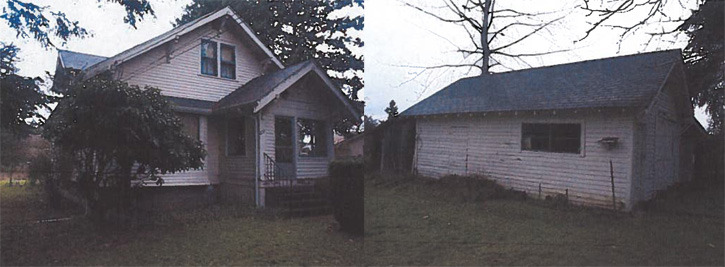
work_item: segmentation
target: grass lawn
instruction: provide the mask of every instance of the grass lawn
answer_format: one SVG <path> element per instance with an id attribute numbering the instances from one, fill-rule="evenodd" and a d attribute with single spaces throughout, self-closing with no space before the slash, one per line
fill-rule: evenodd
<path id="1" fill-rule="evenodd" d="M 366 233 L 365 238 L 366 264 L 373 265 L 720 265 L 724 265 L 724 242 L 723 197 L 722 190 L 705 192 L 712 197 L 699 199 L 708 203 L 690 202 L 686 196 L 677 201 L 679 205 L 708 206 L 716 209 L 706 216 L 656 209 L 645 212 L 615 215 L 608 211 L 582 208 L 556 209 L 535 200 L 493 200 L 481 202 L 450 201 L 435 185 L 419 181 L 405 181 L 377 178 L 367 180 L 365 189 Z M 700 196 L 704 192 L 694 192 Z"/>
<path id="2" fill-rule="evenodd" d="M 38 187 L 10 187 L 0 183 L 0 266 L 15 265 L 272 265 L 352 265 L 360 262 L 363 248 L 361 238 L 354 238 L 335 230 L 334 219 L 330 216 L 302 218 L 280 218 L 272 214 L 262 213 L 250 208 L 219 207 L 193 211 L 176 212 L 163 215 L 154 226 L 137 230 L 119 231 L 106 231 L 95 228 L 80 217 L 79 211 L 71 209 L 56 211 L 49 210 Z M 40 219 L 70 217 L 70 220 L 50 223 L 35 223 Z"/>

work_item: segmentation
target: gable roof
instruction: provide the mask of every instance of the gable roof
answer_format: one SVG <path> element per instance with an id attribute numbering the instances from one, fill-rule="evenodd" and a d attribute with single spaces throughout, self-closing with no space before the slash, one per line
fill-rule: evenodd
<path id="1" fill-rule="evenodd" d="M 65 50 L 58 49 L 58 56 L 62 68 L 69 68 L 79 70 L 84 70 L 91 66 L 96 64 L 108 58 L 106 57 L 82 53 Z"/>
<path id="2" fill-rule="evenodd" d="M 259 39 L 249 26 L 228 6 L 215 12 L 207 14 L 185 24 L 176 27 L 158 36 L 115 55 L 87 68 L 85 77 L 92 77 L 111 68 L 115 64 L 119 64 L 175 39 L 179 36 L 192 31 L 206 24 L 224 16 L 230 16 L 243 31 L 270 60 L 279 68 L 283 70 L 284 66 L 274 55 Z"/>
<path id="3" fill-rule="evenodd" d="M 561 109 L 622 107 L 646 107 L 664 83 L 675 63 L 682 61 L 679 49 L 662 51 L 594 60 L 466 78 L 458 80 L 404 111 L 402 116 L 508 111 L 544 110 Z"/>
<path id="4" fill-rule="evenodd" d="M 218 101 L 214 106 L 213 111 L 218 112 L 244 106 L 252 106 L 255 113 L 261 110 L 308 73 L 315 73 L 331 91 L 337 99 L 341 101 L 352 117 L 359 121 L 362 116 L 356 107 L 354 107 L 350 101 L 331 81 L 323 69 L 316 64 L 313 60 L 307 60 L 277 71 L 260 76 L 253 79 Z"/>

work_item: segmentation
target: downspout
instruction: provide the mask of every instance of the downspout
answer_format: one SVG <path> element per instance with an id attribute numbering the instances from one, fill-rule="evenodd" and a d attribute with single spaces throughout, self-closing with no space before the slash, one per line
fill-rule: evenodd
<path id="1" fill-rule="evenodd" d="M 261 135 L 260 133 L 261 115 L 262 114 L 258 113 L 254 121 L 255 121 L 254 127 L 255 135 L 256 166 L 255 179 L 255 206 L 259 207 L 260 205 L 259 183 L 261 175 L 261 167 L 260 146 L 261 148 L 260 141 Z"/>

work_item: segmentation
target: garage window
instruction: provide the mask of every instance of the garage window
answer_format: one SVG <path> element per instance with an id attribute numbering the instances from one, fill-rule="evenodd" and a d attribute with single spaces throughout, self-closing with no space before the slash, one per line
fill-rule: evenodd
<path id="1" fill-rule="evenodd" d="M 581 149 L 581 124 L 575 123 L 522 123 L 522 132 L 521 149 L 523 150 L 562 153 L 580 153 Z"/>

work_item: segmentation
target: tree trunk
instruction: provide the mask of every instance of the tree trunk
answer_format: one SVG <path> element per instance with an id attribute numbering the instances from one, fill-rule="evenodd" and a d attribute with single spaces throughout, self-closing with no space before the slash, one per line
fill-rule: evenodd
<path id="1" fill-rule="evenodd" d="M 482 75 L 486 75 L 489 74 L 489 70 L 490 62 L 489 64 L 490 57 L 491 51 L 490 53 L 490 48 L 488 42 L 488 30 L 489 22 L 491 7 L 491 0 L 486 0 L 483 9 L 483 16 L 481 34 L 481 45 L 483 50 L 482 69 Z"/>

